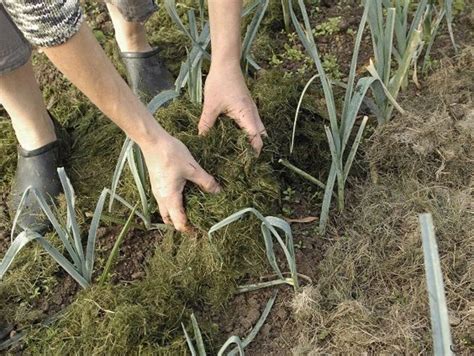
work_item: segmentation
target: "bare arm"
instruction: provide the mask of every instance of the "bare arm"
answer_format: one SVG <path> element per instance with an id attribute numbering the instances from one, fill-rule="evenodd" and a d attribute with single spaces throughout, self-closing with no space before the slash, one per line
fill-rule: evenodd
<path id="1" fill-rule="evenodd" d="M 44 52 L 60 71 L 80 90 L 106 115 L 111 119 L 131 138 L 140 145 L 147 145 L 161 139 L 168 140 L 169 136 L 154 119 L 144 106 L 132 92 L 113 66 L 97 42 L 87 25 L 82 25 L 79 32 L 62 45 L 53 47 L 43 48 Z"/>
<path id="2" fill-rule="evenodd" d="M 219 114 L 225 114 L 232 118 L 249 136 L 251 144 L 257 152 L 261 151 L 263 144 L 261 136 L 266 134 L 264 126 L 259 116 L 256 106 L 249 93 L 240 67 L 241 45 L 240 25 L 243 0 L 208 0 L 211 35 L 212 56 L 210 73 L 207 78 L 205 88 L 205 97 L 202 115 L 199 124 L 199 132 L 204 135 L 215 123 Z"/>
<path id="3" fill-rule="evenodd" d="M 173 223 L 176 228 L 181 231 L 187 231 L 187 221 L 183 205 L 182 194 L 186 181 L 189 180 L 197 184 L 204 190 L 210 192 L 216 192 L 221 189 L 214 178 L 204 171 L 194 159 L 182 143 L 171 136 L 162 128 L 128 87 L 124 81 L 119 75 L 98 44 L 87 25 L 83 24 L 78 32 L 66 42 L 60 45 L 43 49 L 46 54 L 61 72 L 87 96 L 106 115 L 128 134 L 142 149 L 149 171 L 153 192 L 157 200 L 163 220 L 167 223 Z"/>
<path id="4" fill-rule="evenodd" d="M 208 0 L 209 13 L 211 33 L 212 57 L 212 64 L 220 66 L 239 66 L 241 53 L 241 39 L 240 28 L 241 22 L 242 0 Z"/>

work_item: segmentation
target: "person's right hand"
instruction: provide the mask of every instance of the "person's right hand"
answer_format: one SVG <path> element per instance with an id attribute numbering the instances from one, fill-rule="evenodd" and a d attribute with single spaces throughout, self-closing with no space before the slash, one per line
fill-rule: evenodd
<path id="1" fill-rule="evenodd" d="M 141 148 L 143 152 L 148 169 L 153 193 L 157 201 L 163 221 L 167 224 L 173 224 L 178 231 L 184 232 L 189 231 L 188 223 L 183 203 L 183 198 L 182 194 L 187 180 L 197 184 L 204 192 L 213 193 L 217 193 L 221 191 L 221 187 L 214 178 L 203 169 L 195 160 L 185 145 L 177 139 L 168 135 L 155 143 L 149 144 Z"/>

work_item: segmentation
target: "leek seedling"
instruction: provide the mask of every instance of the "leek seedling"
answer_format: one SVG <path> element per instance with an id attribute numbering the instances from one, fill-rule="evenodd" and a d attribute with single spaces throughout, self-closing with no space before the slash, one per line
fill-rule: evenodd
<path id="1" fill-rule="evenodd" d="M 95 248 L 97 231 L 107 195 L 111 191 L 108 189 L 104 189 L 100 196 L 94 212 L 88 235 L 86 249 L 83 248 L 80 229 L 78 225 L 75 213 L 75 197 L 73 188 L 63 168 L 59 168 L 58 173 L 63 188 L 67 206 L 67 220 L 65 225 L 61 225 L 59 221 L 52 211 L 45 198 L 35 189 L 30 187 L 25 190 L 21 200 L 13 222 L 13 226 L 11 235 L 12 243 L 5 255 L 0 264 L 0 280 L 4 275 L 11 265 L 14 259 L 23 247 L 32 241 L 37 241 L 66 272 L 80 284 L 83 288 L 87 288 L 92 282 L 92 276 L 95 258 Z M 23 212 L 24 204 L 27 197 L 32 194 L 38 203 L 55 230 L 71 260 L 70 260 L 57 249 L 43 236 L 30 230 L 26 230 L 22 232 L 14 239 L 18 218 Z M 129 207 L 131 207 L 118 196 L 115 198 L 121 202 Z"/>
<path id="2" fill-rule="evenodd" d="M 202 70 L 202 58 L 193 66 L 189 66 L 188 83 L 188 91 L 190 98 L 191 102 L 199 104 L 203 103 L 203 93 Z M 193 10 L 188 10 L 188 21 L 191 35 L 196 42 L 199 38 L 199 35 L 196 21 L 195 14 Z M 203 9 L 199 12 L 203 15 Z M 201 48 L 202 44 L 197 43 Z M 201 22 L 204 22 L 203 18 L 201 18 Z"/>
<path id="3" fill-rule="evenodd" d="M 113 204 L 116 200 L 127 204 L 130 209 L 132 207 L 122 199 L 117 197 L 116 193 L 120 179 L 127 162 L 134 179 L 140 198 L 142 208 L 141 212 L 136 213 L 142 220 L 147 229 L 152 229 L 158 226 L 151 223 L 151 203 L 148 198 L 149 197 L 150 185 L 148 181 L 148 174 L 142 153 L 138 146 L 128 137 L 125 138 L 113 176 L 110 190 L 109 212 L 112 212 Z M 147 107 L 149 111 L 153 114 L 163 105 L 179 96 L 179 91 L 167 90 L 159 94 L 151 100 Z"/>
<path id="4" fill-rule="evenodd" d="M 298 0 L 299 8 L 303 18 L 303 27 L 299 22 L 293 8 L 293 2 L 290 3 L 290 14 L 295 28 L 300 40 L 317 68 L 318 74 L 311 78 L 302 94 L 304 95 L 310 83 L 318 78 L 322 85 L 325 97 L 330 126 L 325 128 L 332 159 L 332 162 L 326 185 L 318 183 L 319 186 L 325 186 L 325 190 L 320 217 L 320 232 L 325 233 L 334 187 L 337 179 L 337 197 L 338 207 L 341 212 L 344 208 L 344 188 L 367 122 L 368 118 L 364 117 L 351 144 L 349 143 L 360 107 L 369 88 L 376 82 L 381 83 L 381 79 L 373 76 L 361 78 L 355 83 L 358 55 L 363 34 L 369 11 L 369 0 L 366 3 L 356 38 L 344 100 L 342 112 L 338 115 L 331 81 L 326 74 L 320 58 L 304 2 L 304 0 Z M 293 149 L 298 114 L 298 110 L 295 116 L 292 139 L 291 153 Z M 401 110 L 388 91 L 383 90 L 389 100 L 397 109 Z M 318 181 L 314 177 L 311 181 Z"/>
<path id="5" fill-rule="evenodd" d="M 458 50 L 454 37 L 453 28 L 452 30 L 453 16 L 453 0 L 444 0 L 443 3 L 443 9 L 446 15 L 448 30 L 453 47 L 457 54 Z"/>
<path id="6" fill-rule="evenodd" d="M 421 230 L 425 269 L 430 308 L 432 329 L 434 355 L 453 355 L 452 348 L 452 341 L 449 322 L 448 311 L 445 296 L 444 286 L 437 243 L 431 214 L 420 214 L 419 219 Z"/>
<path id="7" fill-rule="evenodd" d="M 442 20 L 445 16 L 445 10 L 443 9 L 434 16 L 433 12 L 436 12 L 436 8 L 432 5 L 429 7 L 433 7 L 433 11 L 429 11 L 424 21 L 423 34 L 424 38 L 428 39 L 427 42 L 422 68 L 422 72 L 425 73 L 427 69 L 431 51 L 436 36 Z"/>
<path id="8" fill-rule="evenodd" d="M 288 3 L 292 0 L 281 0 L 283 16 L 284 24 L 286 32 L 289 33 L 290 31 L 291 22 L 289 6 L 290 6 L 290 3 Z"/>
<path id="9" fill-rule="evenodd" d="M 244 356 L 244 350 L 254 339 L 265 322 L 272 308 L 276 298 L 277 294 L 276 291 L 268 301 L 262 314 L 252 330 L 244 340 L 237 336 L 231 336 L 220 349 L 217 355 L 220 356 L 224 355 L 224 353 L 231 345 L 236 344 L 235 348 L 228 352 L 227 356 L 233 356 L 238 353 L 240 356 Z M 196 344 L 196 348 L 190 336 L 185 327 L 184 324 L 181 324 L 191 355 L 207 356 L 207 354 L 201 332 L 197 321 L 193 313 L 191 316 L 191 320 Z"/>
<path id="10" fill-rule="evenodd" d="M 108 258 L 102 274 L 99 281 L 99 284 L 104 285 L 108 278 L 111 269 L 113 264 L 114 264 L 120 249 L 123 239 L 130 229 L 132 222 L 134 217 L 137 206 L 137 204 L 133 209 L 128 218 L 120 233 L 117 238 Z"/>
<path id="11" fill-rule="evenodd" d="M 249 66 L 251 66 L 258 71 L 261 67 L 256 63 L 251 54 L 251 49 L 262 20 L 266 12 L 270 0 L 255 0 L 256 7 L 255 12 L 251 21 L 247 28 L 247 30 L 242 44 L 241 63 L 244 73 L 248 73 L 249 69 Z"/>
<path id="12" fill-rule="evenodd" d="M 192 50 L 188 52 L 188 57 L 186 61 L 183 65 L 177 81 L 177 87 L 181 87 L 185 85 L 186 80 L 182 80 L 184 77 L 189 78 L 189 70 L 195 71 L 194 76 L 195 80 L 189 84 L 191 93 L 202 89 L 202 82 L 198 76 L 198 69 L 201 65 L 203 59 L 210 59 L 211 57 L 207 51 L 210 40 L 209 22 L 204 19 L 204 8 L 202 0 L 199 5 L 199 9 L 202 32 L 198 35 L 194 12 L 192 10 L 188 11 L 188 27 L 181 20 L 178 13 L 175 0 L 165 0 L 164 5 L 172 21 L 188 36 L 192 43 Z M 260 66 L 256 63 L 251 54 L 251 49 L 260 25 L 269 4 L 269 0 L 254 0 L 247 5 L 243 10 L 241 16 L 244 17 L 253 13 L 253 17 L 248 27 L 242 44 L 241 61 L 244 72 L 248 71 L 250 65 L 256 70 L 260 70 Z M 200 53 L 199 57 L 196 53 Z"/>
<path id="13" fill-rule="evenodd" d="M 163 3 L 171 19 L 190 39 L 192 43 L 192 50 L 188 51 L 187 60 L 183 63 L 177 80 L 175 84 L 177 92 L 188 83 L 188 91 L 192 102 L 202 104 L 202 90 L 203 86 L 202 79 L 202 63 L 204 58 L 211 59 L 207 49 L 210 42 L 209 22 L 204 19 L 205 10 L 203 1 L 199 1 L 199 9 L 201 29 L 201 33 L 199 33 L 195 12 L 191 9 L 187 12 L 188 22 L 188 27 L 183 23 L 179 16 L 175 0 L 167 0 Z"/>
<path id="14" fill-rule="evenodd" d="M 419 4 L 410 28 L 408 30 L 408 8 L 410 4 L 410 0 L 396 1 L 395 7 L 391 7 L 390 1 L 370 1 L 365 5 L 369 8 L 368 19 L 371 32 L 375 64 L 371 61 L 367 69 L 371 75 L 380 80 L 372 84 L 374 97 L 377 108 L 376 114 L 379 125 L 388 122 L 392 115 L 393 106 L 386 94 L 387 90 L 391 97 L 396 99 L 401 88 L 406 87 L 408 71 L 410 67 L 415 61 L 422 44 L 421 25 L 428 7 L 427 0 L 422 0 Z M 397 69 L 392 75 L 392 55 L 396 58 L 398 65 Z M 387 15 L 384 22 L 384 11 Z"/>
<path id="15" fill-rule="evenodd" d="M 388 91 L 393 98 L 397 98 L 399 91 L 407 88 L 409 68 L 414 65 L 414 79 L 416 82 L 417 59 L 425 45 L 422 36 L 423 31 L 428 40 L 423 61 L 423 69 L 425 70 L 433 43 L 443 18 L 447 17 L 448 27 L 453 45 L 456 50 L 452 29 L 452 1 L 448 0 L 443 1 L 441 9 L 437 8 L 434 3 L 424 0 L 419 1 L 410 26 L 408 10 L 411 4 L 411 0 L 402 0 L 398 1 L 383 0 L 367 2 L 370 9 L 368 18 L 372 39 L 375 63 L 370 62 L 368 69 L 371 75 L 381 80 L 373 84 L 374 99 L 377 106 L 376 114 L 379 124 L 389 121 L 392 115 L 393 107 L 385 92 Z M 392 56 L 398 64 L 397 68 L 392 74 Z"/>
<path id="16" fill-rule="evenodd" d="M 430 11 L 427 11 L 428 13 L 424 22 L 424 36 L 428 39 L 424 56 L 422 71 L 425 72 L 427 71 L 431 50 L 438 31 L 444 18 L 447 20 L 449 34 L 455 51 L 457 54 L 457 48 L 452 30 L 452 1 L 448 0 L 444 0 L 441 8 L 436 7 L 435 4 L 430 4 Z"/>
<path id="17" fill-rule="evenodd" d="M 262 222 L 261 229 L 265 245 L 267 259 L 278 278 L 277 280 L 249 285 L 240 286 L 238 292 L 244 292 L 258 289 L 281 284 L 290 284 L 296 291 L 299 287 L 298 278 L 292 233 L 290 225 L 285 221 L 279 218 L 270 216 L 265 217 L 254 208 L 246 208 L 231 215 L 216 224 L 208 231 L 208 235 L 211 242 L 213 233 L 240 219 L 249 213 L 255 216 Z M 273 239 L 276 239 L 283 251 L 287 261 L 288 266 L 290 270 L 290 278 L 285 278 L 278 265 L 274 249 Z M 282 238 L 276 229 L 283 231 L 285 235 L 285 242 Z"/>

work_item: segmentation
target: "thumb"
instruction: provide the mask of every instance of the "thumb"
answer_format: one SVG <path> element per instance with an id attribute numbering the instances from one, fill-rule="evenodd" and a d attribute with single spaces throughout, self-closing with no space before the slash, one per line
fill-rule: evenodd
<path id="1" fill-rule="evenodd" d="M 192 182 L 199 186 L 204 192 L 211 193 L 219 193 L 222 189 L 218 183 L 213 176 L 209 174 L 196 162 L 193 166 L 194 170 L 188 178 Z"/>
<path id="2" fill-rule="evenodd" d="M 199 135 L 205 135 L 214 125 L 216 121 L 219 114 L 216 110 L 212 110 L 207 107 L 205 102 L 204 104 L 203 110 L 202 112 L 198 126 L 198 131 Z"/>

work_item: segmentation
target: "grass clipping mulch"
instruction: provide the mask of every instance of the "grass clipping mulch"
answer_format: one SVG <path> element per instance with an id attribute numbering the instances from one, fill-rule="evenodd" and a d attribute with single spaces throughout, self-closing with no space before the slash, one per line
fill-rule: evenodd
<path id="1" fill-rule="evenodd" d="M 280 189 L 279 176 L 272 165 L 289 145 L 289 133 L 294 107 L 298 97 L 298 88 L 294 84 L 291 95 L 285 83 L 275 83 L 275 76 L 270 73 L 260 80 L 254 91 L 255 96 L 272 82 L 276 88 L 269 99 L 281 104 L 276 105 L 262 104 L 261 114 L 265 120 L 270 137 L 261 156 L 257 158 L 249 145 L 247 137 L 228 119 L 219 120 L 213 130 L 205 137 L 198 137 L 197 131 L 200 109 L 185 100 L 178 100 L 157 112 L 156 117 L 166 130 L 182 140 L 205 169 L 215 176 L 223 187 L 223 192 L 217 195 L 205 194 L 195 187 L 188 185 L 185 192 L 185 204 L 190 223 L 197 229 L 193 234 L 183 235 L 170 231 L 165 233 L 152 258 L 147 261 L 147 272 L 144 278 L 129 285 L 120 285 L 95 286 L 80 293 L 61 319 L 49 327 L 33 332 L 26 341 L 26 350 L 33 353 L 55 352 L 63 354 L 76 353 L 87 354 L 145 352 L 161 352 L 184 353 L 187 348 L 180 323 L 189 324 L 189 314 L 204 309 L 218 310 L 232 297 L 238 282 L 255 278 L 265 273 L 267 262 L 259 222 L 251 217 L 243 219 L 216 233 L 211 244 L 206 233 L 211 226 L 234 212 L 247 207 L 254 207 L 265 215 L 278 214 L 280 203 Z M 218 327 L 201 319 L 210 347 L 218 347 L 213 339 L 218 333 Z M 128 197 L 134 197 L 128 176 L 120 193 Z M 275 95 L 285 96 L 285 100 L 278 100 Z"/>
<path id="2" fill-rule="evenodd" d="M 155 116 L 165 129 L 183 141 L 203 167 L 215 176 L 224 189 L 219 195 L 205 194 L 189 183 L 185 189 L 185 203 L 189 220 L 196 230 L 196 234 L 184 235 L 168 231 L 156 246 L 153 257 L 146 261 L 146 276 L 134 282 L 102 287 L 95 285 L 90 289 L 79 293 L 60 319 L 48 327 L 36 327 L 21 348 L 29 353 L 82 353 L 86 354 L 152 352 L 166 351 L 183 354 L 187 348 L 180 323 L 184 322 L 190 331 L 189 313 L 204 310 L 219 311 L 233 295 L 237 284 L 252 281 L 266 271 L 267 264 L 259 223 L 254 217 L 245 218 L 214 234 L 213 245 L 209 242 L 207 231 L 212 225 L 240 209 L 254 207 L 265 215 L 279 214 L 281 178 L 276 163 L 279 157 L 287 157 L 294 110 L 305 82 L 283 76 L 276 70 L 261 72 L 257 81 L 251 83 L 252 94 L 258 104 L 260 113 L 269 134 L 262 156 L 256 158 L 245 135 L 228 118 L 219 119 L 214 129 L 204 138 L 196 135 L 200 109 L 183 98 L 158 111 Z M 108 122 L 94 119 L 99 114 L 91 107 L 84 107 L 71 122 L 71 131 L 76 137 L 69 173 L 76 191 L 79 211 L 92 211 L 103 184 L 109 184 L 115 163 L 110 157 L 118 156 L 121 144 L 117 130 Z M 24 250 L 0 286 L 0 313 L 12 324 L 21 327 L 44 319 L 45 315 L 37 305 L 39 299 L 55 298 L 55 283 L 61 283 L 64 275 L 60 269 L 47 255 L 32 247 Z M 309 164 L 316 155 L 325 139 L 321 123 L 317 121 L 302 121 L 297 139 L 304 139 L 292 161 L 316 173 L 321 164 Z M 220 346 L 218 325 L 211 324 L 204 315 L 199 318 L 210 351 Z M 131 176 L 128 171 L 123 178 L 118 193 L 131 202 L 140 201 Z M 0 147 L 7 150 L 12 161 L 15 156 L 13 132 L 10 128 L 11 145 Z M 6 161 L 0 165 L 0 171 L 8 170 L 10 178 L 15 165 Z M 314 107 L 304 105 L 306 116 L 313 117 Z M 101 273 L 105 261 L 97 259 L 96 272 Z M 79 168 L 85 165 L 93 167 L 88 175 Z M 6 192 L 10 180 L 2 176 Z M 10 223 L 5 213 L 4 227 Z M 124 220 L 129 212 L 123 211 Z M 22 307 L 11 307 L 21 303 Z M 86 123 L 82 115 L 87 115 Z"/>
<path id="3" fill-rule="evenodd" d="M 474 77 L 472 62 L 472 51 L 467 50 L 452 63 L 443 61 L 442 68 L 429 78 L 419 99 L 407 98 L 401 105 L 410 112 L 406 117 L 396 116 L 392 122 L 377 131 L 365 151 L 372 166 L 372 180 L 360 184 L 352 191 L 354 203 L 339 221 L 343 229 L 338 232 L 341 237 L 333 241 L 318 269 L 318 283 L 303 290 L 294 301 L 294 310 L 300 326 L 300 345 L 295 352 L 350 354 L 370 353 L 407 354 L 432 353 L 430 317 L 418 218 L 418 213 L 429 212 L 433 215 L 441 260 L 455 351 L 460 354 L 471 354 L 474 347 L 472 284 L 474 277 L 474 223 L 472 216 L 474 114 L 472 100 Z"/>

